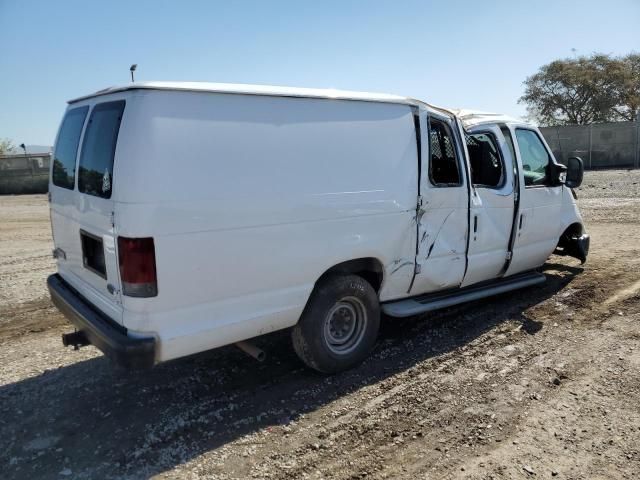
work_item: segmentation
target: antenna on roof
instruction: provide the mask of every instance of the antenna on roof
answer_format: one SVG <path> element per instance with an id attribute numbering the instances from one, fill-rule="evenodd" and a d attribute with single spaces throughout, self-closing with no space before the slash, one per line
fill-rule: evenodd
<path id="1" fill-rule="evenodd" d="M 18 146 L 22 149 L 23 149 L 25 157 L 28 157 L 28 155 L 26 147 L 24 143 L 22 143 Z"/>
<path id="2" fill-rule="evenodd" d="M 137 64 L 132 64 L 130 68 L 131 78 L 131 82 L 134 82 L 134 71 L 136 70 L 137 66 Z"/>

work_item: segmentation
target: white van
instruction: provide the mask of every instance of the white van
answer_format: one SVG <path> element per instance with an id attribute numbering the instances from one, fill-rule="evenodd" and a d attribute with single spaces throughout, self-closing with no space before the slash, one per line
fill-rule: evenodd
<path id="1" fill-rule="evenodd" d="M 134 83 L 71 100 L 57 136 L 49 186 L 52 224 L 58 272 L 47 280 L 53 301 L 78 329 L 62 338 L 65 345 L 93 344 L 119 364 L 140 368 L 291 327 L 294 350 L 312 368 L 329 373 L 349 368 L 364 359 L 375 345 L 381 312 L 393 317 L 408 316 L 543 282 L 545 277 L 536 271 L 554 251 L 586 260 L 589 242 L 571 190 L 582 181 L 582 161 L 573 158 L 568 168 L 557 163 L 537 128 L 500 115 L 446 111 L 406 97 L 342 91 L 199 83 Z"/>

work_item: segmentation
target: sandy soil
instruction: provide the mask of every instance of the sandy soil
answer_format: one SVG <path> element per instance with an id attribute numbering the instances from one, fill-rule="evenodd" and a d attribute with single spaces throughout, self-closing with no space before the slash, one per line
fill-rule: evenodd
<path id="1" fill-rule="evenodd" d="M 576 260 L 552 257 L 544 268 L 549 281 L 543 286 L 409 320 L 386 319 L 373 357 L 360 367 L 333 377 L 322 377 L 301 367 L 283 331 L 258 341 L 270 356 L 262 365 L 231 347 L 163 365 L 143 374 L 117 371 L 92 346 L 75 351 L 61 347 L 60 334 L 69 330 L 60 314 L 49 304 L 43 279 L 54 269 L 45 196 L 0 197 L 0 469 L 3 478 L 412 478 L 520 479 L 525 478 L 595 479 L 636 479 L 640 472 L 640 171 L 588 172 L 578 199 L 592 237 L 592 253 L 584 268 Z"/>

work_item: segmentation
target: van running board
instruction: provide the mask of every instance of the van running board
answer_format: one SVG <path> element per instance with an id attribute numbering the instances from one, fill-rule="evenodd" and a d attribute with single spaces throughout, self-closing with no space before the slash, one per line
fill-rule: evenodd
<path id="1" fill-rule="evenodd" d="M 522 288 L 544 283 L 546 279 L 545 275 L 537 272 L 527 272 L 508 277 L 481 283 L 453 291 L 449 290 L 445 292 L 433 293 L 383 304 L 382 309 L 385 314 L 394 317 L 408 317 L 495 295 Z"/>

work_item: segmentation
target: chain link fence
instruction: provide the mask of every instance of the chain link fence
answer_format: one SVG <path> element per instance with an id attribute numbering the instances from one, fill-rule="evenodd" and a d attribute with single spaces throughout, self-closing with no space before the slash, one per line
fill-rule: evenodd
<path id="1" fill-rule="evenodd" d="M 640 168 L 640 122 L 618 122 L 586 125 L 574 125 L 540 128 L 556 159 L 563 164 L 567 163 L 568 158 L 576 156 L 582 158 L 586 169 L 611 168 Z"/>

